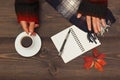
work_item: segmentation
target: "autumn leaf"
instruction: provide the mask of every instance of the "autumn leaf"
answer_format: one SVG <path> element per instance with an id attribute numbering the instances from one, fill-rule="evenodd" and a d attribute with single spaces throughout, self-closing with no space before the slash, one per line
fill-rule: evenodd
<path id="1" fill-rule="evenodd" d="M 103 59 L 98 59 L 97 62 L 101 65 L 103 66 L 107 64 L 106 63 Z"/>
<path id="2" fill-rule="evenodd" d="M 94 68 L 102 72 L 103 70 L 103 66 L 107 65 L 106 64 L 106 61 L 105 63 L 104 58 L 107 56 L 105 54 L 101 53 L 99 53 L 97 49 L 94 49 L 93 52 L 93 56 L 85 56 L 84 59 L 85 63 L 84 64 L 84 68 L 88 69 L 88 70 L 92 68 L 94 65 Z"/>
<path id="3" fill-rule="evenodd" d="M 96 57 L 99 59 L 102 59 L 106 57 L 106 55 L 101 53 L 102 54 L 98 54 L 100 55 Z"/>
<path id="4" fill-rule="evenodd" d="M 102 72 L 103 72 L 103 68 L 102 65 L 101 65 L 97 62 L 95 62 L 94 67 L 98 70 Z"/>
<path id="5" fill-rule="evenodd" d="M 84 56 L 84 61 L 87 62 L 92 62 L 94 58 L 90 56 L 86 56 L 85 58 Z"/>
<path id="6" fill-rule="evenodd" d="M 93 62 L 88 62 L 84 64 L 84 67 L 87 69 L 89 69 L 93 67 L 94 62 L 92 61 Z"/>
<path id="7" fill-rule="evenodd" d="M 93 50 L 93 54 L 95 58 L 97 58 L 101 59 L 105 58 L 105 54 L 101 53 L 99 53 L 99 52 L 95 47 Z"/>
<path id="8" fill-rule="evenodd" d="M 99 53 L 97 49 L 95 48 L 94 47 L 93 52 L 94 57 L 96 57 L 100 54 L 97 53 Z"/>
<path id="9" fill-rule="evenodd" d="M 84 57 L 85 65 L 84 63 L 84 68 L 88 69 L 92 68 L 93 64 L 94 66 L 93 57 Z"/>

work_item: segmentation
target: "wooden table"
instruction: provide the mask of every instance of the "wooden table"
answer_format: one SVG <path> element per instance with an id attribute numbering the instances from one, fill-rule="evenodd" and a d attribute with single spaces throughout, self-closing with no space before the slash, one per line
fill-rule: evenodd
<path id="1" fill-rule="evenodd" d="M 107 60 L 107 65 L 104 67 L 105 71 L 101 73 L 94 69 L 92 69 L 89 71 L 84 69 L 83 66 L 83 55 L 68 63 L 69 64 L 64 64 L 62 60 L 58 55 L 58 53 L 55 47 L 50 39 L 51 36 L 71 25 L 67 20 L 66 20 L 51 7 L 48 3 L 43 0 L 41 0 L 42 4 L 41 5 L 41 17 L 40 15 L 41 21 L 40 20 L 41 25 L 40 28 L 37 30 L 38 34 L 42 37 L 42 41 L 43 43 L 41 51 L 35 56 L 31 58 L 24 58 L 17 54 L 14 47 L 14 42 L 15 38 L 22 30 L 19 24 L 17 23 L 15 14 L 14 9 L 14 0 L 0 0 L 0 80 L 120 80 L 120 30 L 120 26 L 119 28 L 120 22 L 120 8 L 119 6 L 120 2 L 119 0 L 113 1 L 114 0 L 109 0 L 109 7 L 113 12 L 117 20 L 115 24 L 111 27 L 109 32 L 105 34 L 105 36 L 104 37 L 100 37 L 100 42 L 101 40 L 102 44 L 99 48 L 99 50 L 107 55 L 106 62 Z M 89 56 L 90 52 L 88 52 L 84 55 L 88 54 Z"/>

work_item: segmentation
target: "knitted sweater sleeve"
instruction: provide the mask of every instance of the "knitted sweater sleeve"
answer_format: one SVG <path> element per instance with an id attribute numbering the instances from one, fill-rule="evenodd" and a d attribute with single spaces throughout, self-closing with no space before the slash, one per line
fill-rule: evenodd
<path id="1" fill-rule="evenodd" d="M 39 21 L 39 0 L 15 0 L 15 9 L 18 21 L 18 22 L 22 21 L 35 22 L 37 24 Z"/>
<path id="2" fill-rule="evenodd" d="M 108 3 L 107 5 L 108 1 L 106 0 L 82 0 L 82 1 L 79 7 L 78 12 L 84 14 L 84 15 L 88 15 L 100 17 L 104 18 L 106 16 L 107 12 L 107 7 Z"/>

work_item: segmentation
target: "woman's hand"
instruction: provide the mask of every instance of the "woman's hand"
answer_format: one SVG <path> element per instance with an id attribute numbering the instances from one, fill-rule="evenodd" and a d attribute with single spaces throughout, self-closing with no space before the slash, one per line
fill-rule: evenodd
<path id="1" fill-rule="evenodd" d="M 40 24 L 35 24 L 35 22 L 30 22 L 24 21 L 20 21 L 20 23 L 24 31 L 28 34 L 30 33 L 31 35 L 35 35 L 34 29 L 40 26 L 38 25 Z"/>
<path id="2" fill-rule="evenodd" d="M 86 18 L 88 30 L 91 31 L 93 29 L 95 33 L 97 33 L 101 32 L 101 26 L 99 25 L 103 24 L 101 25 L 105 27 L 106 25 L 105 19 L 101 19 L 97 17 L 87 15 Z M 80 13 L 78 13 L 77 16 L 77 18 L 81 18 L 82 14 Z"/>

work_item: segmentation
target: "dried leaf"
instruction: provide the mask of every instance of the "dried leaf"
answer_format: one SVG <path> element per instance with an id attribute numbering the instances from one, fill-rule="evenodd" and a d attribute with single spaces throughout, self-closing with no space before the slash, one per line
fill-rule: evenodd
<path id="1" fill-rule="evenodd" d="M 97 49 L 93 49 L 93 58 L 92 56 L 88 56 L 84 57 L 84 62 L 85 60 L 84 67 L 84 68 L 89 69 L 93 67 L 94 65 L 94 68 L 102 72 L 103 70 L 103 66 L 106 65 L 106 61 L 105 63 L 104 59 L 106 56 L 106 55 L 101 53 L 100 55 Z"/>
<path id="2" fill-rule="evenodd" d="M 97 62 L 101 65 L 103 66 L 107 64 L 106 63 L 103 59 L 98 59 Z"/>
<path id="3" fill-rule="evenodd" d="M 103 68 L 102 65 L 101 65 L 97 62 L 95 62 L 94 67 L 98 70 L 102 72 L 103 72 Z"/>
<path id="4" fill-rule="evenodd" d="M 96 57 L 100 54 L 97 53 L 99 53 L 97 49 L 95 48 L 94 47 L 93 52 L 94 57 Z"/>
<path id="5" fill-rule="evenodd" d="M 98 54 L 100 55 L 96 58 L 101 59 L 102 59 L 106 57 L 106 55 L 104 54 Z"/>
<path id="6" fill-rule="evenodd" d="M 94 63 L 93 60 L 92 62 L 87 62 L 84 64 L 84 68 L 89 69 L 93 67 Z"/>
<path id="7" fill-rule="evenodd" d="M 92 62 L 94 58 L 89 56 L 85 56 L 84 59 L 85 62 Z"/>

